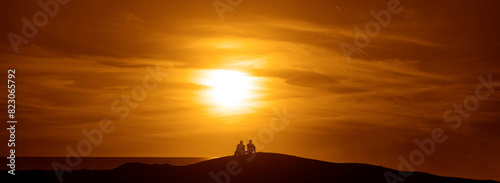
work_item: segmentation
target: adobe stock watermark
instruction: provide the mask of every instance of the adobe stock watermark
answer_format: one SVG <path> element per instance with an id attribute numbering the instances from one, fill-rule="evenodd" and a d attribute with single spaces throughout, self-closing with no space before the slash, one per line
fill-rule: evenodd
<path id="1" fill-rule="evenodd" d="M 71 173 L 73 168 L 74 168 L 81 164 L 82 160 L 81 156 L 89 156 L 92 152 L 94 147 L 98 146 L 102 143 L 105 134 L 112 133 L 116 127 L 111 119 L 107 118 L 104 118 L 100 120 L 98 127 L 88 130 L 84 128 L 81 132 L 85 138 L 79 141 L 74 147 L 70 146 L 66 146 L 67 154 L 66 153 L 65 165 L 57 161 L 52 162 L 52 167 L 59 181 L 62 182 L 64 173 Z M 113 101 L 110 106 L 110 110 L 116 113 L 121 113 L 118 120 L 124 120 L 130 115 L 130 111 L 136 109 L 138 105 L 138 102 L 144 101 L 147 97 L 147 92 L 157 88 L 159 84 L 163 82 L 162 74 L 169 75 L 166 73 L 161 73 L 158 64 L 156 68 L 148 67 L 145 68 L 148 74 L 145 75 L 142 80 L 142 85 L 135 86 L 130 92 L 130 94 L 122 94 L 120 98 Z"/>
<path id="2" fill-rule="evenodd" d="M 289 119 L 295 119 L 296 115 L 286 113 L 288 108 L 284 107 L 281 113 L 277 108 L 273 109 L 273 113 L 275 114 L 275 117 L 271 118 L 269 122 L 269 127 L 266 127 L 259 130 L 257 136 L 249 136 L 247 140 L 254 139 L 254 145 L 261 150 L 266 149 L 264 144 L 268 144 L 272 142 L 274 138 L 274 133 L 280 132 L 284 130 L 286 126 L 290 123 Z M 215 173 L 212 171 L 209 172 L 209 176 L 217 183 L 230 183 L 231 176 L 236 176 L 240 174 L 243 170 L 237 160 L 231 160 L 226 163 L 226 170 L 222 170 L 217 173 Z M 256 158 L 257 153 L 252 153 L 249 157 L 245 159 L 247 162 L 251 162 Z M 279 124 L 277 123 L 278 119 L 280 122 Z M 224 181 L 220 179 L 223 177 Z"/>
<path id="3" fill-rule="evenodd" d="M 21 34 L 17 34 L 13 32 L 8 32 L 7 37 L 15 53 L 19 53 L 19 47 L 21 43 L 28 44 L 29 40 L 35 37 L 39 33 L 39 29 L 47 25 L 49 21 L 49 17 L 51 18 L 55 17 L 58 13 L 61 5 L 67 4 L 71 0 L 39 0 L 38 3 L 41 9 L 33 14 L 31 20 L 24 16 L 20 19 L 23 23 L 21 30 Z"/>
<path id="4" fill-rule="evenodd" d="M 373 11 L 375 10 L 370 11 L 371 16 L 375 19 L 365 24 L 364 28 L 363 30 L 357 26 L 354 27 L 355 35 L 353 39 L 354 46 L 350 44 L 342 41 L 339 45 L 344 57 L 349 64 L 351 61 L 351 55 L 354 53 L 359 54 L 363 52 L 364 54 L 363 48 L 367 47 L 370 43 L 372 37 L 378 36 L 381 32 L 382 28 L 386 28 L 392 20 L 392 15 L 396 15 L 402 12 L 404 9 L 399 0 L 389 0 L 387 3 L 387 9 L 381 10 L 379 12 Z"/>
<path id="5" fill-rule="evenodd" d="M 445 142 L 448 138 L 444 129 L 440 128 L 434 128 L 430 134 L 430 137 L 422 140 L 417 139 L 413 140 L 418 148 L 410 152 L 408 156 L 408 160 L 402 155 L 397 156 L 400 163 L 398 167 L 399 175 L 394 174 L 390 171 L 386 171 L 384 175 L 386 182 L 391 183 L 403 182 L 415 171 L 415 167 L 422 165 L 425 161 L 426 157 L 430 156 L 435 152 L 437 145 Z M 479 108 L 480 102 L 488 99 L 496 90 L 495 87 L 500 87 L 500 82 L 494 82 L 492 78 L 492 74 L 490 73 L 487 80 L 482 76 L 478 76 L 477 79 L 481 82 L 476 87 L 473 95 L 466 96 L 461 104 L 454 103 L 452 107 L 443 113 L 443 118 L 444 122 L 454 124 L 451 128 L 452 130 L 456 130 L 463 125 L 462 124 L 463 120 L 469 118 L 472 112 L 474 112 Z M 403 172 L 403 168 L 406 168 L 407 172 Z"/>
<path id="6" fill-rule="evenodd" d="M 223 2 L 223 0 L 215 0 L 212 3 L 215 10 L 221 22 L 223 22 L 225 18 L 224 15 L 227 11 L 231 12 L 244 1 L 242 0 L 224 0 L 226 2 Z"/>

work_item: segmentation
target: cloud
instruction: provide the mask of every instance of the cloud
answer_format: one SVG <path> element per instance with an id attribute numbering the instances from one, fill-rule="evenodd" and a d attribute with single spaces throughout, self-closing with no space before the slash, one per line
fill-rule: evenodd
<path id="1" fill-rule="evenodd" d="M 498 17 L 493 4 L 473 4 L 466 2 L 403 2 L 404 10 L 401 14 L 393 15 L 391 23 L 363 49 L 364 53 L 352 55 L 352 62 L 348 63 L 339 47 L 340 42 L 354 44 L 355 28 L 374 20 L 369 11 L 386 9 L 386 1 L 319 1 L 247 1 L 228 14 L 225 22 L 220 22 L 210 2 L 198 2 L 146 1 L 138 3 L 111 1 L 97 1 L 71 2 L 26 45 L 22 45 L 21 54 L 14 55 L 7 39 L 0 40 L 0 56 L 7 61 L 0 64 L 3 69 L 14 66 L 18 71 L 19 106 L 27 115 L 21 118 L 27 122 L 26 132 L 34 135 L 24 139 L 29 144 L 37 144 L 37 138 L 56 143 L 50 149 L 42 149 L 43 155 L 65 155 L 64 146 L 78 142 L 81 129 L 93 128 L 101 118 L 114 118 L 117 126 L 116 132 L 107 136 L 101 150 L 96 150 L 95 155 L 113 155 L 117 152 L 132 152 L 122 156 L 163 155 L 164 151 L 169 155 L 215 156 L 225 154 L 225 149 L 213 149 L 214 146 L 226 146 L 256 133 L 268 125 L 272 108 L 285 105 L 299 117 L 268 147 L 273 150 L 327 160 L 366 162 L 395 167 L 397 156 L 414 148 L 413 139 L 427 136 L 432 128 L 444 126 L 441 115 L 455 103 L 463 102 L 464 97 L 473 94 L 478 83 L 477 76 L 498 73 L 499 28 L 492 17 Z M 196 73 L 204 69 L 233 69 L 246 72 L 260 79 L 261 87 L 257 91 L 256 105 L 237 115 L 216 115 L 211 112 L 211 106 L 202 102 L 201 94 L 208 88 L 194 82 Z M 429 160 L 431 164 L 448 163 L 452 166 L 462 164 L 450 158 L 465 159 L 465 163 L 485 160 L 475 154 L 459 153 L 451 146 L 462 144 L 461 149 L 474 148 L 475 153 L 488 155 L 499 150 L 487 141 L 500 138 L 496 134 L 499 103 L 495 93 L 469 118 L 461 130 L 450 133 L 450 145 L 443 146 L 447 159 Z M 158 64 L 169 74 L 162 84 L 148 94 L 148 99 L 140 103 L 127 120 L 116 120 L 118 115 L 109 109 L 111 102 L 130 92 L 133 87 L 141 84 L 146 71 L 145 67 Z M 36 7 L 36 3 L 25 5 L 10 2 L 9 7 L 20 7 L 0 12 L 7 25 L 0 29 L 2 36 L 11 31 L 20 31 L 20 17 L 32 14 L 28 11 Z M 462 170 L 441 173 L 450 175 L 462 175 Z M 61 132 L 63 139 L 56 133 L 51 133 L 54 129 Z M 149 152 L 142 155 L 136 147 Z M 199 152 L 200 147 L 206 148 L 208 152 Z M 138 146 L 128 146 L 131 141 Z M 26 152 L 36 152 L 26 147 Z"/>

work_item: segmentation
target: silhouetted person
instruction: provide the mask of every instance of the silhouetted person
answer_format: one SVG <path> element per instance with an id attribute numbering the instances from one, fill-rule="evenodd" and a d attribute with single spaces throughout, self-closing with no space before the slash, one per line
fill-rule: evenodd
<path id="1" fill-rule="evenodd" d="M 245 144 L 244 146 L 243 141 L 239 141 L 241 142 L 237 145 L 236 150 L 234 154 L 235 155 L 244 155 L 245 153 Z"/>
<path id="2" fill-rule="evenodd" d="M 247 145 L 247 154 L 251 154 L 256 152 L 256 148 L 254 144 L 253 145 L 252 140 L 249 140 L 249 143 Z"/>

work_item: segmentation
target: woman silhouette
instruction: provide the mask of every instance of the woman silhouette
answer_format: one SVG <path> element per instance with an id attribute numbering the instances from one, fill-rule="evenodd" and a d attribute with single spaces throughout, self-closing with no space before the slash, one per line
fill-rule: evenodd
<path id="1" fill-rule="evenodd" d="M 239 141 L 241 142 L 237 145 L 236 150 L 234 154 L 235 155 L 241 155 L 245 154 L 245 144 L 244 146 L 243 141 Z"/>

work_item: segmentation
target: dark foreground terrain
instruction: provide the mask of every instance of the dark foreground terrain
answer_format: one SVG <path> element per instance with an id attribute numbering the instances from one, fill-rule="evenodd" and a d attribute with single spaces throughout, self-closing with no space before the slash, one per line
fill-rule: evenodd
<path id="1" fill-rule="evenodd" d="M 141 182 L 206 183 L 212 182 L 237 183 L 285 183 L 312 182 L 316 183 L 327 182 L 355 182 L 386 183 L 389 176 L 389 182 L 401 182 L 408 183 L 423 182 L 427 183 L 436 182 L 436 183 L 489 182 L 493 183 L 496 181 L 484 181 L 456 178 L 442 177 L 425 173 L 417 172 L 412 173 L 410 177 L 403 177 L 400 172 L 382 167 L 364 164 L 341 163 L 332 163 L 279 154 L 269 153 L 258 153 L 253 156 L 233 156 L 218 158 L 186 166 L 172 166 L 167 164 L 161 165 L 149 165 L 137 163 L 128 163 L 111 170 L 75 170 L 70 173 L 64 173 L 62 177 L 65 183 L 88 183 Z M 0 176 L 1 182 L 34 182 L 38 183 L 45 182 L 59 182 L 59 181 L 54 171 L 34 170 L 28 170 L 26 171 L 17 171 L 15 176 L 9 175 L 6 171 L 2 171 Z"/>

